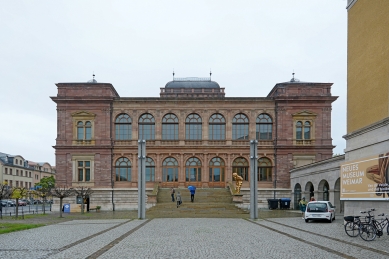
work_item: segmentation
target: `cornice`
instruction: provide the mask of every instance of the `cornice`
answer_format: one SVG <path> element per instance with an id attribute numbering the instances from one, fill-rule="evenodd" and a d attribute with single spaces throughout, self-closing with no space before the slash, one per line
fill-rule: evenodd
<path id="1" fill-rule="evenodd" d="M 380 128 L 389 125 L 389 117 L 386 118 L 382 120 L 364 127 L 348 134 L 347 134 L 342 137 L 346 140 L 362 135 L 369 132 Z"/>

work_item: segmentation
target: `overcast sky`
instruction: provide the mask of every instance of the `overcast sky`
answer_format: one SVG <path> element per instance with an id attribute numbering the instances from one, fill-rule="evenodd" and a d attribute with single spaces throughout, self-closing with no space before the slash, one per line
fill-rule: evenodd
<path id="1" fill-rule="evenodd" d="M 333 103 L 332 116 L 332 135 L 335 153 L 344 154 L 345 140 L 341 137 L 346 134 L 346 65 L 347 13 L 345 0 L 266 0 L 238 1 L 218 0 L 70 1 L 2 1 L 0 11 L 0 107 L 1 111 L 0 152 L 22 155 L 25 159 L 37 162 L 48 162 L 55 166 L 54 148 L 56 135 L 56 104 L 48 97 L 57 95 L 56 82 L 85 82 L 91 79 L 94 71 L 98 82 L 112 83 L 121 97 L 158 97 L 160 90 L 172 77 L 173 67 L 177 77 L 207 77 L 211 67 L 213 80 L 226 89 L 226 97 L 265 97 L 276 83 L 290 81 L 293 70 L 301 81 L 333 83 L 332 95 L 340 97 Z"/>

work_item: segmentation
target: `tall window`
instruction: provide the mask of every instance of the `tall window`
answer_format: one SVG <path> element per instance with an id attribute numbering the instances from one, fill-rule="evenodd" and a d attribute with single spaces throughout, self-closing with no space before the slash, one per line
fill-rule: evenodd
<path id="1" fill-rule="evenodd" d="M 123 114 L 119 114 L 115 121 L 115 135 L 117 140 L 128 140 L 132 139 L 132 121 L 129 115 L 124 113 Z"/>
<path id="2" fill-rule="evenodd" d="M 155 121 L 154 117 L 150 114 L 146 113 L 148 114 L 143 114 L 139 119 L 139 139 L 150 140 L 154 140 L 155 138 Z"/>
<path id="3" fill-rule="evenodd" d="M 146 181 L 151 181 L 151 182 L 155 181 L 155 165 L 154 160 L 147 156 L 145 164 L 146 168 Z"/>
<path id="4" fill-rule="evenodd" d="M 261 140 L 271 140 L 272 138 L 272 120 L 270 116 L 266 114 L 261 114 L 257 117 L 256 122 L 256 139 Z"/>
<path id="5" fill-rule="evenodd" d="M 259 159 L 258 160 L 258 180 L 261 181 L 272 181 L 272 166 L 271 162 L 268 158 L 264 157 L 263 157 Z"/>
<path id="6" fill-rule="evenodd" d="M 300 139 L 302 139 L 302 122 L 300 121 L 299 120 L 296 124 L 296 139 L 302 140 Z"/>
<path id="7" fill-rule="evenodd" d="M 225 133 L 226 125 L 225 118 L 220 114 L 214 114 L 210 117 L 209 122 L 209 139 L 212 140 L 225 140 Z"/>
<path id="8" fill-rule="evenodd" d="M 174 182 L 178 181 L 178 163 L 176 159 L 171 157 L 167 158 L 163 161 L 163 181 L 166 182 Z"/>
<path id="9" fill-rule="evenodd" d="M 77 124 L 77 139 L 80 140 L 91 140 L 92 132 L 92 125 L 90 121 L 82 122 L 84 121 L 79 121 Z"/>
<path id="10" fill-rule="evenodd" d="M 85 182 L 90 181 L 90 161 L 78 161 L 78 181 L 81 182 Z"/>
<path id="11" fill-rule="evenodd" d="M 200 182 L 201 180 L 201 162 L 198 158 L 194 157 L 192 157 L 188 159 L 186 163 L 186 181 L 191 181 Z"/>
<path id="12" fill-rule="evenodd" d="M 296 139 L 299 140 L 303 140 L 301 139 L 307 140 L 311 139 L 311 124 L 309 121 L 305 121 L 304 126 L 303 123 L 301 121 L 297 121 L 296 126 Z"/>
<path id="13" fill-rule="evenodd" d="M 304 139 L 309 140 L 307 139 L 311 139 L 311 126 L 310 122 L 306 121 L 304 124 Z"/>
<path id="14" fill-rule="evenodd" d="M 209 181 L 212 182 L 224 182 L 225 170 L 225 165 L 224 160 L 218 157 L 213 157 L 215 158 L 212 158 L 209 164 Z"/>
<path id="15" fill-rule="evenodd" d="M 232 121 L 232 137 L 235 141 L 236 140 L 248 139 L 249 129 L 249 121 L 246 115 L 242 114 L 236 114 Z"/>
<path id="16" fill-rule="evenodd" d="M 122 157 L 117 160 L 115 165 L 116 177 L 116 181 L 131 181 L 131 163 L 129 159 L 125 157 Z"/>
<path id="17" fill-rule="evenodd" d="M 187 116 L 186 121 L 186 139 L 189 140 L 201 140 L 202 138 L 202 121 L 201 117 L 197 114 L 191 114 Z"/>
<path id="18" fill-rule="evenodd" d="M 165 140 L 178 140 L 178 128 L 179 124 L 178 123 L 178 119 L 176 115 L 172 114 L 167 114 L 163 117 L 162 122 L 162 139 Z"/>
<path id="19" fill-rule="evenodd" d="M 240 157 L 241 158 L 236 158 L 233 162 L 232 173 L 236 173 L 242 177 L 244 181 L 248 181 L 249 179 L 249 165 L 248 161 L 244 158 Z"/>

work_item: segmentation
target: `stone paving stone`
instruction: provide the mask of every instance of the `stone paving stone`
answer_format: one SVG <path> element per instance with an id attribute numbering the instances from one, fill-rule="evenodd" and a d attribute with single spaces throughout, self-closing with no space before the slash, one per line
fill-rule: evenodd
<path id="1" fill-rule="evenodd" d="M 319 245 L 327 247 L 347 255 L 354 256 L 352 257 L 363 259 L 371 257 L 372 258 L 387 258 L 387 256 L 380 254 L 351 245 L 347 244 L 337 241 L 329 239 L 323 238 L 322 236 L 318 236 L 313 233 L 312 234 L 283 226 L 267 221 L 260 220 L 256 221 L 261 225 L 267 226 L 283 232 L 308 241 Z M 330 228 L 329 223 L 317 223 L 311 224 L 310 232 L 314 231 L 319 234 L 324 235 L 320 230 L 324 225 Z M 295 224 L 297 225 L 292 225 L 295 227 L 300 224 Z M 344 236 L 346 236 L 345 232 L 343 231 Z M 306 224 L 304 220 L 300 220 L 302 221 Z M 330 236 L 329 234 L 325 236 Z M 339 237 L 331 236 L 337 238 Z"/>
<path id="2" fill-rule="evenodd" d="M 136 227 L 145 221 L 139 220 L 133 220 L 119 227 L 106 232 L 96 237 L 94 237 L 85 242 L 83 242 L 68 249 L 53 255 L 48 256 L 50 259 L 65 258 L 85 258 L 89 256 L 98 250 L 107 245 L 114 240 L 125 234 L 129 231 Z M 104 222 L 100 222 L 100 224 L 104 224 Z"/>
<path id="3" fill-rule="evenodd" d="M 309 258 L 329 258 L 328 253 L 322 250 L 314 249 L 306 249 L 302 250 L 301 247 L 307 247 L 304 243 L 282 235 L 264 228 L 262 228 L 242 219 L 155 219 L 125 239 L 120 243 L 98 258 L 215 258 Z M 331 254 L 331 258 L 342 258 L 335 255 Z"/>
<path id="4" fill-rule="evenodd" d="M 280 218 L 254 221 L 262 226 L 243 219 L 193 218 L 164 218 L 152 220 L 113 246 L 98 258 L 243 258 L 311 258 L 343 258 L 347 255 L 357 258 L 389 258 L 387 256 L 365 249 L 367 247 L 389 252 L 389 238 L 386 234 L 382 237 L 371 242 L 366 242 L 359 237 L 353 238 L 347 236 L 344 231 L 342 219 L 338 219 L 333 223 L 318 222 L 306 223 L 302 218 Z M 143 220 L 99 220 L 76 220 L 29 230 L 0 235 L 0 258 L 30 258 L 39 259 L 50 258 L 54 259 L 61 258 L 86 258 L 129 232 L 146 221 Z M 84 242 L 70 247 L 62 251 L 58 249 L 83 239 Z M 325 250 L 329 248 L 345 255 L 338 255 Z M 284 234 L 265 228 L 265 226 L 273 228 L 286 234 Z M 337 238 L 343 241 L 333 240 L 325 237 Z M 98 232 L 103 232 L 95 237 L 90 237 Z M 108 229 L 123 223 L 119 227 L 109 230 Z M 343 240 L 357 245 L 346 244 Z M 302 238 L 304 242 L 294 238 Z M 288 225 L 283 226 L 275 223 Z M 313 245 L 306 243 L 310 241 Z"/>

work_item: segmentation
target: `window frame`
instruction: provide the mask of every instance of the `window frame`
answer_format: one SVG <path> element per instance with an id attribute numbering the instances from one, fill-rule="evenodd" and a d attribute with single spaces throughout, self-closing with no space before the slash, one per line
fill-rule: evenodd
<path id="1" fill-rule="evenodd" d="M 132 120 L 130 116 L 126 113 L 121 113 L 117 115 L 115 121 L 115 140 L 131 140 L 132 138 Z"/>
<path id="2" fill-rule="evenodd" d="M 196 113 L 191 113 L 186 117 L 185 124 L 185 139 L 188 140 L 202 140 L 202 120 L 201 116 Z"/>
<path id="3" fill-rule="evenodd" d="M 218 113 L 215 113 L 211 115 L 208 122 L 209 132 L 208 139 L 211 140 L 226 140 L 226 120 L 224 116 L 222 114 Z"/>
<path id="4" fill-rule="evenodd" d="M 269 114 L 265 113 L 262 113 L 258 115 L 256 119 L 256 139 L 259 140 L 272 140 L 273 138 L 273 122 L 272 118 Z M 262 131 L 262 128 L 264 132 L 260 132 Z"/>
<path id="5" fill-rule="evenodd" d="M 243 113 L 237 113 L 232 120 L 232 139 L 235 140 L 248 140 L 249 138 L 249 121 L 248 116 Z M 242 137 L 241 135 L 243 134 L 243 138 L 240 137 Z"/>
<path id="6" fill-rule="evenodd" d="M 161 136 L 162 140 L 178 140 L 179 138 L 179 120 L 177 116 L 173 113 L 168 113 L 164 115 L 162 119 L 162 132 Z"/>
<path id="7" fill-rule="evenodd" d="M 138 139 L 149 140 L 155 140 L 155 119 L 153 115 L 149 113 L 143 113 L 143 114 L 139 116 L 138 123 Z M 149 131 L 149 134 L 145 136 L 147 136 L 147 138 L 144 137 L 146 131 Z M 147 126 L 151 127 L 149 128 L 143 128 Z"/>

